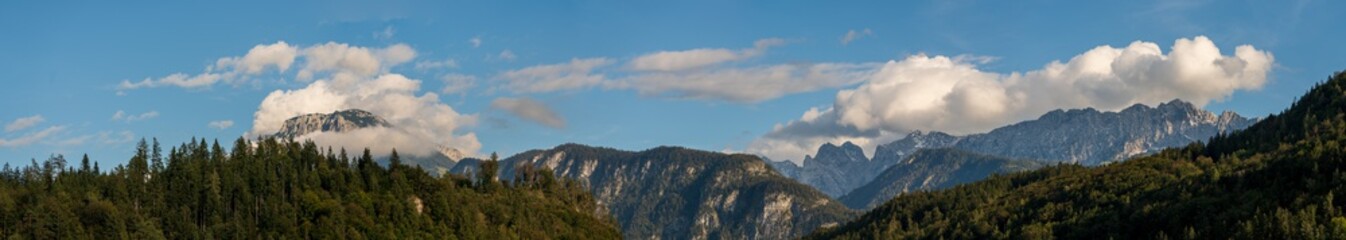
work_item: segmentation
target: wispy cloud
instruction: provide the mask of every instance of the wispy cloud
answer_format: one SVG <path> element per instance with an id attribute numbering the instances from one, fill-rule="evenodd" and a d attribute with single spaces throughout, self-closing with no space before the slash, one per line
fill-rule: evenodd
<path id="1" fill-rule="evenodd" d="M 840 41 L 843 46 L 847 45 L 854 41 L 864 37 L 872 35 L 873 31 L 868 28 L 858 31 L 853 29 L 849 31 L 840 38 Z"/>
<path id="2" fill-rule="evenodd" d="M 540 102 L 527 98 L 514 98 L 500 97 L 491 102 L 491 107 L 497 109 L 506 111 L 520 118 L 534 122 L 555 129 L 561 129 L 566 127 L 566 121 L 558 114 L 548 106 Z"/>
<path id="3" fill-rule="evenodd" d="M 132 122 L 146 120 L 154 118 L 160 116 L 159 112 L 155 111 L 150 111 L 139 114 L 129 114 L 122 110 L 117 110 L 110 119 L 113 121 L 119 121 Z"/>
<path id="4" fill-rule="evenodd" d="M 208 127 L 218 129 L 220 130 L 227 129 L 233 126 L 234 122 L 231 120 L 220 120 L 216 121 L 212 121 L 207 124 Z"/>
<path id="5" fill-rule="evenodd" d="M 4 131 L 8 133 L 25 129 L 32 127 L 46 120 L 42 115 L 34 115 L 34 116 L 18 118 L 10 123 L 5 125 Z"/>
<path id="6" fill-rule="evenodd" d="M 41 140 L 45 139 L 54 134 L 62 131 L 66 128 L 63 126 L 52 126 L 40 131 L 34 132 L 10 139 L 0 138 L 0 147 L 18 147 L 30 145 Z"/>

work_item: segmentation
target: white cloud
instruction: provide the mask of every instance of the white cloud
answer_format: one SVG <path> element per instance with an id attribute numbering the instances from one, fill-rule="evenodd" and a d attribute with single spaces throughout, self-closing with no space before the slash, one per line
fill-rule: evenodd
<path id="1" fill-rule="evenodd" d="M 229 68 L 249 74 L 257 74 L 261 73 L 268 68 L 274 68 L 282 72 L 286 71 L 293 64 L 298 53 L 297 48 L 282 41 L 272 44 L 255 46 L 251 49 L 242 58 L 236 57 L 222 58 L 217 61 L 215 67 L 220 69 Z"/>
<path id="2" fill-rule="evenodd" d="M 132 82 L 124 79 L 117 87 L 118 95 L 124 95 L 126 90 L 171 86 L 193 89 L 205 88 L 220 82 L 237 83 L 243 81 L 244 76 L 256 75 L 264 72 L 268 69 L 275 69 L 281 72 L 286 71 L 294 62 L 298 51 L 297 48 L 282 41 L 273 44 L 259 45 L 253 47 L 243 57 L 227 57 L 218 59 L 215 64 L 207 67 L 205 72 L 195 75 L 190 75 L 182 73 L 177 73 L 158 78 L 147 78 L 138 82 Z"/>
<path id="3" fill-rule="evenodd" d="M 120 121 L 131 122 L 151 119 L 159 116 L 160 114 L 156 111 L 151 111 L 139 114 L 129 114 L 121 110 L 117 110 L 111 118 L 112 121 Z"/>
<path id="4" fill-rule="evenodd" d="M 139 82 L 131 82 L 127 80 L 123 80 L 118 86 L 118 90 L 128 90 L 144 88 L 150 88 L 168 86 L 175 86 L 185 88 L 202 88 L 210 86 L 218 82 L 223 79 L 223 75 L 212 73 L 207 73 L 193 76 L 181 73 L 176 73 L 157 79 L 147 78 Z"/>
<path id="5" fill-rule="evenodd" d="M 506 61 L 512 61 L 518 58 L 517 57 L 511 50 L 506 49 L 501 52 L 497 55 L 497 58 Z"/>
<path id="6" fill-rule="evenodd" d="M 502 73 L 495 78 L 504 83 L 503 87 L 519 93 L 526 93 L 547 92 L 579 89 L 603 84 L 606 78 L 600 73 L 594 73 L 595 69 L 613 64 L 613 60 L 605 58 L 594 58 L 580 59 L 576 58 L 567 63 L 534 66 Z"/>
<path id="7" fill-rule="evenodd" d="M 440 79 L 444 82 L 444 86 L 441 90 L 441 93 L 446 94 L 451 94 L 464 92 L 474 86 L 476 81 L 476 77 L 471 75 L 455 74 L 448 74 L 440 77 Z"/>
<path id="8" fill-rule="evenodd" d="M 868 28 L 862 29 L 864 30 L 858 31 L 853 29 L 849 31 L 840 38 L 840 41 L 843 46 L 848 44 L 854 41 L 859 39 L 873 34 L 872 30 Z"/>
<path id="9" fill-rule="evenodd" d="M 414 68 L 421 71 L 425 71 L 429 70 L 438 69 L 457 68 L 458 64 L 456 60 L 452 59 L 446 59 L 439 61 L 420 61 L 415 64 Z"/>
<path id="10" fill-rule="evenodd" d="M 798 120 L 776 125 L 772 131 L 750 144 L 746 151 L 765 155 L 771 158 L 797 160 L 824 142 L 854 141 L 869 150 L 879 143 L 892 140 L 914 130 L 933 130 L 961 134 L 985 132 L 997 127 L 1033 118 L 1054 109 L 1092 107 L 1102 110 L 1115 111 L 1134 104 L 1155 104 L 1179 98 L 1199 106 L 1226 98 L 1235 91 L 1259 89 L 1265 82 L 1274 60 L 1271 54 L 1246 45 L 1236 47 L 1232 55 L 1222 55 L 1219 48 L 1205 36 L 1190 39 L 1178 39 L 1166 55 L 1156 43 L 1136 41 L 1124 48 L 1102 46 L 1089 50 L 1066 61 L 1049 63 L 1041 69 L 1025 72 L 998 73 L 979 70 L 975 63 L 949 57 L 918 55 L 887 63 L 860 86 L 838 92 L 833 106 L 822 110 L 811 109 Z"/>
<path id="11" fill-rule="evenodd" d="M 491 102 L 491 107 L 497 109 L 506 111 L 520 118 L 538 123 L 551 128 L 560 129 L 565 128 L 566 122 L 562 117 L 545 104 L 528 98 L 514 98 L 500 97 Z"/>
<path id="12" fill-rule="evenodd" d="M 222 130 L 225 129 L 232 127 L 235 123 L 231 120 L 220 120 L 218 121 L 212 121 L 207 124 L 208 127 Z"/>
<path id="13" fill-rule="evenodd" d="M 753 48 L 734 50 L 719 48 L 706 48 L 678 51 L 661 51 L 640 56 L 631 61 L 630 66 L 633 70 L 644 71 L 678 71 L 699 68 L 731 61 L 738 61 L 755 57 L 764 53 L 768 48 L 784 44 L 784 40 L 776 38 L 769 38 L 756 41 Z"/>
<path id="14" fill-rule="evenodd" d="M 328 42 L 327 43 L 306 48 L 302 54 L 306 65 L 297 73 L 297 78 L 301 80 L 312 79 L 323 73 L 331 73 L 335 75 L 354 75 L 354 77 L 369 77 L 387 71 L 387 68 L 405 63 L 416 57 L 416 51 L 406 44 L 396 44 L 380 49 L 373 49 L 350 45 L 343 43 Z"/>
<path id="15" fill-rule="evenodd" d="M 481 37 L 477 36 L 469 39 L 468 41 L 472 46 L 474 48 L 480 47 L 482 45 L 482 41 Z"/>
<path id="16" fill-rule="evenodd" d="M 776 98 L 788 94 L 846 86 L 862 81 L 881 64 L 873 63 L 801 63 L 739 67 L 726 65 L 731 62 L 743 60 L 763 54 L 770 47 L 783 44 L 785 40 L 770 38 L 756 41 L 753 48 L 739 50 L 717 49 L 697 49 L 682 51 L 664 51 L 641 56 L 627 63 L 627 72 L 616 72 L 617 77 L 609 78 L 602 67 L 613 64 L 612 60 L 605 58 L 573 59 L 568 63 L 541 65 L 503 73 L 495 78 L 503 81 L 503 87 L 519 93 L 547 92 L 580 89 L 596 86 L 602 86 L 608 89 L 630 89 L 647 96 L 705 100 L 717 100 L 746 103 L 758 102 Z"/>
<path id="17" fill-rule="evenodd" d="M 20 147 L 30 145 L 38 141 L 45 139 L 53 134 L 64 130 L 65 126 L 53 126 L 42 130 L 17 137 L 17 138 L 8 139 L 0 138 L 0 147 Z"/>
<path id="18" fill-rule="evenodd" d="M 643 95 L 706 100 L 722 100 L 736 102 L 758 102 L 776 98 L 787 94 L 811 91 L 826 88 L 840 87 L 856 83 L 865 79 L 878 64 L 819 63 L 821 64 L 788 64 L 735 68 L 724 68 L 671 72 L 654 72 L 634 74 L 608 85 L 612 88 L 633 89 Z"/>
<path id="19" fill-rule="evenodd" d="M 35 115 L 33 116 L 19 118 L 8 124 L 4 126 L 4 131 L 8 133 L 25 129 L 32 127 L 46 120 L 42 115 Z"/>
<path id="20" fill-rule="evenodd" d="M 401 153 L 424 156 L 431 154 L 440 145 L 455 148 L 470 155 L 479 150 L 481 146 L 474 133 L 459 133 L 462 127 L 475 125 L 476 116 L 460 114 L 447 105 L 439 101 L 439 96 L 434 93 L 416 94 L 420 91 L 421 81 L 406 78 L 402 75 L 389 73 L 372 78 L 361 78 L 346 74 L 337 74 L 331 79 L 319 79 L 302 89 L 290 90 L 278 90 L 271 93 L 263 100 L 254 116 L 253 128 L 248 134 L 252 136 L 262 136 L 272 134 L 279 130 L 285 120 L 298 115 L 310 113 L 327 113 L 347 109 L 362 109 L 373 113 L 387 120 L 395 129 L 373 129 L 350 134 L 320 133 L 301 136 L 323 144 L 335 144 L 352 150 L 367 147 L 374 149 L 388 149 L 396 147 Z M 425 143 L 406 145 L 402 143 Z"/>

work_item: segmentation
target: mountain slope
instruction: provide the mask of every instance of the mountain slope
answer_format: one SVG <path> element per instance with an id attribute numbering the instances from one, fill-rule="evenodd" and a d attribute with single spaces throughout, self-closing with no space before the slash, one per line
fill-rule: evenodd
<path id="1" fill-rule="evenodd" d="M 859 146 L 849 142 L 844 142 L 840 147 L 829 143 L 819 147 L 816 154 L 812 156 L 806 156 L 801 167 L 792 168 L 793 163 L 787 161 L 771 163 L 778 169 L 785 169 L 782 173 L 793 173 L 785 175 L 798 180 L 802 183 L 812 186 L 833 197 L 839 197 L 867 183 L 884 170 L 903 160 L 910 154 L 925 148 L 939 148 L 951 146 L 960 138 L 939 132 L 924 133 L 916 131 L 899 140 L 878 146 L 872 159 L 866 158 Z"/>
<path id="2" fill-rule="evenodd" d="M 621 225 L 625 237 L 633 239 L 780 239 L 797 237 L 819 227 L 844 221 L 851 216 L 850 210 L 823 194 L 774 172 L 764 161 L 754 156 L 739 154 L 732 155 L 673 147 L 663 147 L 637 152 L 633 152 L 571 144 L 565 144 L 549 150 L 534 150 L 518 154 L 501 161 L 502 179 L 514 179 L 517 166 L 530 166 L 553 169 L 557 175 L 586 182 L 600 205 L 606 207 Z M 467 160 L 456 169 L 474 171 Z"/>
<path id="3" fill-rule="evenodd" d="M 1345 202 L 1333 195 L 1346 190 L 1346 151 L 1340 144 L 1346 141 L 1346 74 L 1338 73 L 1329 80 L 1316 86 L 1287 110 L 1241 131 L 1211 139 L 1209 145 L 1197 144 L 1119 163 L 1089 168 L 1076 165 L 1061 165 L 1034 171 L 992 178 L 942 191 L 909 194 L 897 197 L 852 222 L 816 233 L 808 238 L 872 239 L 931 238 L 983 239 L 988 238 L 1062 238 L 1119 239 L 1156 238 L 1249 239 L 1313 239 L 1346 237 Z"/>
<path id="4" fill-rule="evenodd" d="M 923 149 L 909 156 L 907 161 L 899 163 L 887 169 L 869 183 L 838 199 L 852 209 L 870 209 L 902 193 L 945 189 L 960 184 L 977 181 L 996 174 L 1005 174 L 1040 168 L 1045 164 L 1036 161 L 1028 160 L 1015 160 L 966 152 L 949 148 L 940 149 Z"/>

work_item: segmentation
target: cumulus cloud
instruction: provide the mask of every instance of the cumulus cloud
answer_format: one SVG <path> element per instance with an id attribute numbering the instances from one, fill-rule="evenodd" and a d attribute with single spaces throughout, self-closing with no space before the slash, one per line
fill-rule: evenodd
<path id="1" fill-rule="evenodd" d="M 678 71 L 704 67 L 731 61 L 737 61 L 752 58 L 763 54 L 768 48 L 785 44 L 783 39 L 769 38 L 756 41 L 753 48 L 734 50 L 719 48 L 706 48 L 678 51 L 662 51 L 639 56 L 630 62 L 630 67 L 635 70 L 642 71 Z"/>
<path id="2" fill-rule="evenodd" d="M 474 133 L 459 133 L 462 127 L 476 124 L 476 116 L 460 114 L 449 106 L 439 101 L 439 96 L 434 93 L 417 94 L 420 90 L 421 82 L 396 73 L 387 73 L 371 78 L 361 78 L 344 74 L 334 75 L 332 79 L 317 79 L 305 88 L 293 90 L 278 90 L 271 93 L 263 100 L 254 116 L 253 129 L 248 133 L 253 136 L 269 135 L 278 131 L 286 119 L 306 113 L 327 113 L 347 109 L 359 109 L 371 112 L 386 120 L 396 128 L 377 128 L 350 134 L 340 133 L 318 133 L 301 136 L 300 139 L 312 139 L 317 143 L 354 149 L 369 147 L 373 149 L 386 149 L 397 148 L 400 153 L 426 156 L 438 150 L 438 146 L 452 147 L 469 154 L 474 154 L 481 146 Z M 405 145 L 403 143 L 425 143 Z"/>
<path id="3" fill-rule="evenodd" d="M 525 93 L 547 92 L 579 89 L 604 84 L 605 78 L 604 74 L 594 72 L 595 69 L 613 64 L 613 60 L 606 58 L 594 58 L 580 59 L 576 58 L 567 63 L 534 66 L 505 72 L 495 78 L 503 83 L 503 87 L 516 92 Z"/>
<path id="4" fill-rule="evenodd" d="M 156 111 L 152 111 L 146 112 L 139 114 L 129 114 L 121 110 L 117 110 L 110 119 L 113 121 L 120 121 L 131 122 L 151 119 L 159 116 L 160 114 Z"/>
<path id="5" fill-rule="evenodd" d="M 476 81 L 476 77 L 471 75 L 457 74 L 448 74 L 440 77 L 445 86 L 441 89 L 441 93 L 446 94 L 450 94 L 461 93 L 474 86 Z"/>
<path id="6" fill-rule="evenodd" d="M 482 45 L 482 41 L 481 37 L 477 36 L 478 37 L 473 37 L 468 40 L 468 41 L 472 46 L 474 48 L 480 47 Z"/>
<path id="7" fill-rule="evenodd" d="M 214 64 L 207 67 L 205 72 L 194 75 L 190 75 L 183 73 L 177 73 L 158 78 L 147 78 L 138 82 L 132 82 L 124 79 L 117 87 L 120 96 L 126 90 L 171 86 L 193 89 L 205 88 L 220 82 L 238 83 L 242 81 L 244 76 L 256 75 L 264 72 L 268 69 L 275 69 L 282 72 L 287 70 L 295 61 L 298 51 L 296 47 L 282 41 L 276 43 L 253 46 L 243 57 L 226 57 L 218 59 Z"/>
<path id="8" fill-rule="evenodd" d="M 1155 104 L 1174 99 L 1181 99 L 1200 106 L 1226 98 L 1235 91 L 1261 89 L 1275 60 L 1271 54 L 1246 45 L 1236 47 L 1231 55 L 1223 55 L 1215 44 L 1203 35 L 1194 38 L 1176 40 L 1166 55 L 1156 43 L 1137 41 L 1123 48 L 1100 46 L 1076 56 L 1065 62 L 1055 61 L 1047 64 L 1041 69 L 1024 72 L 999 73 L 984 71 L 967 58 L 917 55 L 898 61 L 889 61 L 858 87 L 839 91 L 832 106 L 824 109 L 810 109 L 800 119 L 776 125 L 771 132 L 751 143 L 746 151 L 778 159 L 798 160 L 822 143 L 852 141 L 872 151 L 872 147 L 915 130 L 931 130 L 962 134 L 985 132 L 997 127 L 1033 118 L 1054 109 L 1091 107 L 1103 110 L 1114 111 L 1136 104 Z"/>
<path id="9" fill-rule="evenodd" d="M 218 121 L 212 121 L 207 124 L 208 127 L 222 130 L 225 129 L 232 127 L 235 123 L 231 120 L 220 120 Z"/>
<path id="10" fill-rule="evenodd" d="M 859 39 L 873 34 L 872 30 L 868 28 L 858 31 L 853 29 L 849 31 L 840 38 L 840 42 L 843 46 L 848 44 L 854 41 Z"/>
<path id="11" fill-rule="evenodd" d="M 13 138 L 0 138 L 0 147 L 20 147 L 30 145 L 41 140 L 45 139 L 54 134 L 62 131 L 66 128 L 63 126 L 53 126 L 42 130 L 30 133 Z"/>
<path id="12" fill-rule="evenodd" d="M 491 102 L 491 107 L 495 109 L 503 110 L 523 119 L 535 122 L 551 128 L 560 129 L 565 128 L 566 124 L 565 120 L 548 106 L 540 102 L 527 98 L 514 98 L 500 97 Z"/>
<path id="13" fill-rule="evenodd" d="M 10 123 L 5 125 L 4 130 L 7 133 L 26 129 L 34 126 L 46 120 L 42 115 L 35 115 L 33 116 L 19 118 L 15 120 Z"/>
<path id="14" fill-rule="evenodd" d="M 386 68 L 408 62 L 416 57 L 416 51 L 406 44 L 396 44 L 380 49 L 373 49 L 341 43 L 329 42 L 324 44 L 308 47 L 302 52 L 305 63 L 304 67 L 297 73 L 297 78 L 301 80 L 307 80 L 315 78 L 318 74 L 329 73 L 336 75 L 351 75 L 362 78 L 369 77 L 387 70 Z"/>

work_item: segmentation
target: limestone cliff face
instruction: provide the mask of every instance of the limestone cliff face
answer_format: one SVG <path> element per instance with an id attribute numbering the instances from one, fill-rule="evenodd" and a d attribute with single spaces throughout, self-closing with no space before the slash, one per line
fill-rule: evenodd
<path id="1" fill-rule="evenodd" d="M 577 179 L 585 183 L 600 204 L 616 217 L 626 238 L 635 239 L 788 239 L 798 237 L 820 227 L 845 221 L 854 212 L 814 189 L 784 177 L 755 156 L 739 154 L 734 155 L 672 147 L 663 147 L 637 152 L 568 144 L 551 149 L 528 151 L 500 161 L 502 179 L 512 179 L 517 166 L 527 165 L 554 170 L 557 176 Z M 468 165 L 480 160 L 465 160 L 456 171 L 476 171 Z"/>
<path id="2" fill-rule="evenodd" d="M 367 111 L 356 109 L 349 109 L 347 110 L 342 110 L 331 113 L 313 113 L 297 116 L 287 119 L 281 129 L 273 135 L 279 138 L 293 138 L 316 132 L 344 132 L 358 129 L 376 127 L 389 127 L 393 126 L 383 119 Z"/>

